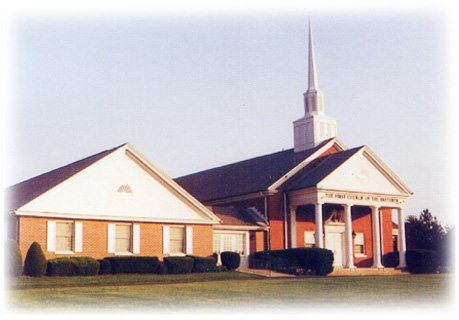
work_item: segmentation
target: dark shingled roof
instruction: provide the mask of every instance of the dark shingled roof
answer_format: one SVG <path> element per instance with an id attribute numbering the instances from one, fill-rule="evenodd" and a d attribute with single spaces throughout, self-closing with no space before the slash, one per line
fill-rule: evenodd
<path id="1" fill-rule="evenodd" d="M 222 221 L 222 225 L 250 226 L 261 227 L 267 227 L 267 222 L 250 209 L 243 209 L 237 208 L 233 206 L 213 206 L 212 209 L 213 213 L 219 217 Z"/>
<path id="2" fill-rule="evenodd" d="M 266 190 L 270 185 L 279 179 L 288 172 L 327 143 L 333 139 L 328 139 L 313 148 L 299 152 L 295 152 L 291 149 L 274 153 L 207 170 L 176 178 L 175 181 L 197 199 L 203 202 L 262 191 Z"/>
<path id="3" fill-rule="evenodd" d="M 335 153 L 322 157 L 316 159 L 309 164 L 306 169 L 302 174 L 300 178 L 290 185 L 286 190 L 288 191 L 312 187 L 316 186 L 316 185 L 335 170 L 343 163 L 347 160 L 357 152 L 363 148 L 363 146 L 362 146 Z"/>
<path id="4" fill-rule="evenodd" d="M 64 166 L 42 174 L 9 187 L 5 192 L 6 212 L 10 213 L 31 201 L 84 169 L 108 155 L 117 149 L 125 145 L 125 144 L 104 151 Z"/>

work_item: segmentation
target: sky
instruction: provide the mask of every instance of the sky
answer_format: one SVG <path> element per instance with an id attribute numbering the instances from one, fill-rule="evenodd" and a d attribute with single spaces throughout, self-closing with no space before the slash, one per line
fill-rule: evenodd
<path id="1" fill-rule="evenodd" d="M 169 175 L 174 177 L 293 147 L 293 121 L 303 116 L 303 94 L 307 86 L 307 33 L 308 15 L 312 18 L 319 85 L 324 93 L 326 114 L 337 119 L 339 138 L 349 147 L 367 144 L 415 193 L 407 202 L 406 214 L 417 214 L 426 207 L 443 222 L 453 223 L 453 213 L 449 207 L 447 186 L 450 182 L 448 155 L 450 151 L 447 125 L 447 27 L 441 15 L 433 13 L 361 13 L 357 14 L 323 13 L 311 15 L 305 10 L 292 13 L 269 11 L 256 14 L 174 14 L 82 16 L 42 16 L 16 20 L 11 34 L 12 44 L 10 126 L 6 138 L 6 185 L 10 185 L 109 148 L 128 142 Z"/>

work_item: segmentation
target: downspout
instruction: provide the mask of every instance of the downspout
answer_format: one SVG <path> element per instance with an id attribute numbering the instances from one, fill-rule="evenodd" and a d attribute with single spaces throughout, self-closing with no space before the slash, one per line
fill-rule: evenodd
<path id="1" fill-rule="evenodd" d="M 284 212 L 284 249 L 286 249 L 288 248 L 287 229 L 287 196 L 285 192 L 283 192 Z"/>

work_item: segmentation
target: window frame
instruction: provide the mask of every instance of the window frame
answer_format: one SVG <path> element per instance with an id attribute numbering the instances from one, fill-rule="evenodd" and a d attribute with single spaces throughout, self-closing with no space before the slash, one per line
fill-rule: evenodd
<path id="1" fill-rule="evenodd" d="M 304 247 L 307 248 L 315 248 L 316 244 L 315 243 L 315 231 L 307 230 L 305 230 L 304 233 Z M 307 233 L 312 234 L 312 235 L 314 242 L 312 243 L 306 243 L 307 239 L 306 235 Z"/>
<path id="2" fill-rule="evenodd" d="M 75 254 L 75 221 L 73 220 L 56 220 L 54 221 L 55 225 L 54 240 L 55 242 L 54 247 L 55 245 L 54 252 L 56 254 L 67 254 L 71 255 Z M 58 224 L 70 224 L 72 225 L 71 230 L 71 246 L 70 250 L 60 250 L 56 247 L 58 247 L 58 233 L 57 235 Z"/>
<path id="3" fill-rule="evenodd" d="M 133 223 L 115 223 L 114 226 L 115 224 L 114 240 L 113 238 L 114 244 L 114 254 L 117 255 L 133 255 Z M 129 251 L 118 251 L 117 248 L 117 226 L 129 226 L 130 235 L 129 240 Z"/>
<path id="4" fill-rule="evenodd" d="M 184 256 L 186 255 L 187 247 L 187 234 L 186 226 L 182 225 L 172 225 L 170 226 L 169 227 L 169 240 L 168 238 L 169 244 L 169 255 L 172 256 Z M 172 233 L 172 229 L 181 229 L 183 232 L 182 251 L 183 252 L 172 252 L 172 248 L 173 246 L 171 244 L 172 239 L 171 238 Z"/>
<path id="5" fill-rule="evenodd" d="M 356 232 L 356 237 L 355 235 L 353 246 L 353 250 L 355 257 L 365 257 L 367 256 L 366 252 L 365 243 L 365 233 L 363 232 Z M 361 235 L 362 237 L 362 243 L 356 243 L 357 237 L 357 235 Z M 362 248 L 362 252 L 357 252 L 356 250 L 356 246 L 361 246 Z"/>

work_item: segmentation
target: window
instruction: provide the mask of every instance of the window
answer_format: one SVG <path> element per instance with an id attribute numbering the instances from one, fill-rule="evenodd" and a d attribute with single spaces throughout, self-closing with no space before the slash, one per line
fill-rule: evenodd
<path id="1" fill-rule="evenodd" d="M 220 254 L 221 252 L 228 251 L 236 252 L 242 255 L 246 254 L 245 245 L 244 241 L 248 235 L 241 233 L 216 233 L 213 237 L 214 252 Z"/>
<path id="2" fill-rule="evenodd" d="M 304 236 L 304 246 L 307 248 L 313 248 L 315 245 L 315 241 L 314 232 L 312 231 L 305 231 Z"/>
<path id="3" fill-rule="evenodd" d="M 115 227 L 115 249 L 117 253 L 122 253 L 131 252 L 131 248 L 132 230 L 131 225 L 123 224 L 118 225 L 118 223 Z"/>
<path id="4" fill-rule="evenodd" d="M 354 253 L 357 254 L 363 255 L 365 254 L 364 243 L 364 234 L 362 233 L 356 233 L 356 235 L 354 241 Z"/>
<path id="5" fill-rule="evenodd" d="M 74 226 L 73 222 L 56 222 L 56 251 L 61 252 L 69 252 L 73 251 L 74 233 Z"/>
<path id="6" fill-rule="evenodd" d="M 214 248 L 213 252 L 216 253 L 220 254 L 221 248 L 221 234 L 214 234 L 213 237 L 213 248 Z"/>
<path id="7" fill-rule="evenodd" d="M 170 253 L 185 253 L 185 228 L 183 227 L 170 227 Z"/>

